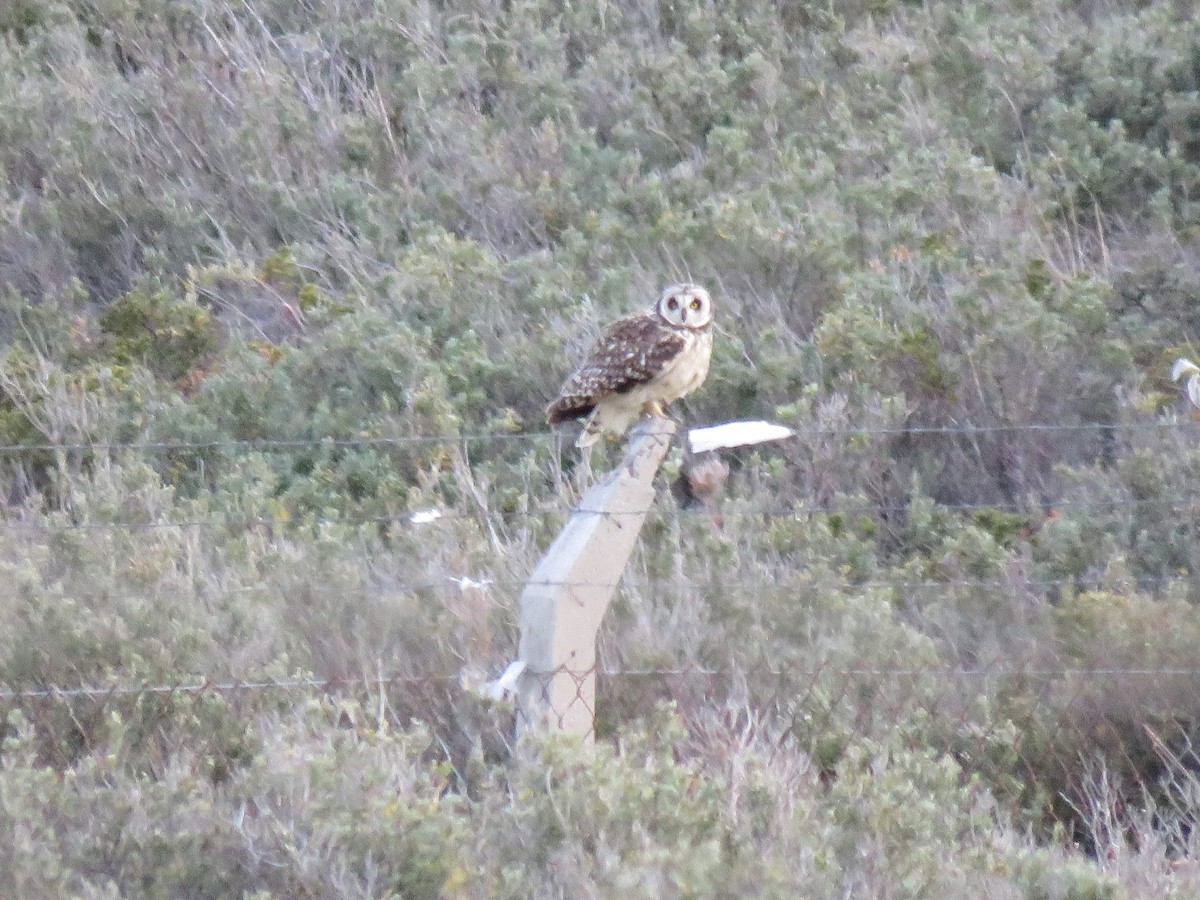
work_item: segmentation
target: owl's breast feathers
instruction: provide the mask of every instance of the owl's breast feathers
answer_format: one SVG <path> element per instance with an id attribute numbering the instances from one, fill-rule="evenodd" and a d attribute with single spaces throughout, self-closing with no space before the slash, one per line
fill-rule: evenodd
<path id="1" fill-rule="evenodd" d="M 693 333 L 665 326 L 654 312 L 649 311 L 619 319 L 608 327 L 588 356 L 566 381 L 555 400 L 546 408 L 549 425 L 590 415 L 599 399 L 609 395 L 626 393 L 650 382 L 696 337 Z"/>

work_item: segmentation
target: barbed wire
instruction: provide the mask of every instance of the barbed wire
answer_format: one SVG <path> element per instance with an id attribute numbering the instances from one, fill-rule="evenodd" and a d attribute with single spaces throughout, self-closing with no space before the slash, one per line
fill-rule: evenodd
<path id="1" fill-rule="evenodd" d="M 242 517 L 149 521 L 120 520 L 83 522 L 61 520 L 67 513 L 53 513 L 36 518 L 0 519 L 0 529 L 11 530 L 61 529 L 80 530 L 126 530 L 131 531 L 178 528 L 246 528 L 257 526 L 351 527 L 366 525 L 401 524 L 423 527 L 445 520 L 476 520 L 479 514 L 470 511 L 427 509 L 388 514 L 331 518 L 309 518 L 301 514 L 282 519 L 266 515 L 254 515 Z M 1155 498 L 1118 498 L 1056 501 L 941 503 L 929 500 L 929 512 L 969 512 L 992 511 L 1052 516 L 1062 511 L 1100 509 L 1167 509 L 1200 513 L 1200 494 Z M 732 500 L 723 505 L 677 508 L 669 513 L 680 518 L 710 519 L 715 513 L 726 519 L 755 517 L 800 519 L 806 517 L 863 514 L 905 514 L 913 512 L 913 505 L 929 498 L 915 498 L 907 503 L 885 504 L 858 503 L 790 506 L 747 504 Z M 631 510 L 607 510 L 579 507 L 498 514 L 501 519 L 508 517 L 529 521 L 554 515 L 589 514 L 611 518 L 642 517 L 662 507 L 653 505 Z"/>
<path id="2" fill-rule="evenodd" d="M 322 448 L 387 447 L 421 446 L 494 441 L 532 441 L 554 438 L 553 431 L 535 432 L 458 434 L 347 438 L 323 437 L 284 439 L 239 439 L 195 441 L 95 442 L 40 443 L 0 445 L 0 454 L 15 454 L 23 452 L 51 452 L 171 451 L 223 449 L 275 450 L 286 451 L 318 447 Z"/>
<path id="3" fill-rule="evenodd" d="M 1117 577 L 1102 575 L 1053 578 L 1002 578 L 909 580 L 905 579 L 869 579 L 828 585 L 815 580 L 806 585 L 816 591 L 993 589 L 1000 590 L 1032 589 L 1037 590 L 1094 585 L 1094 590 L 1102 590 L 1106 584 L 1126 583 L 1144 587 L 1188 584 L 1194 576 L 1188 574 L 1144 576 L 1129 574 Z M 511 589 L 540 588 L 596 589 L 613 587 L 611 582 L 576 580 L 558 580 L 459 576 L 447 575 L 439 579 L 411 582 L 330 586 L 306 584 L 300 590 L 324 596 L 343 596 L 355 590 L 377 593 L 415 593 L 453 586 L 460 590 L 485 590 L 493 587 Z M 702 590 L 707 587 L 704 580 L 679 577 L 624 577 L 618 583 L 618 588 L 644 590 L 664 587 Z M 254 585 L 236 589 L 240 591 L 264 590 L 271 586 Z M 737 580 L 742 584 L 755 581 L 739 571 Z M 778 578 L 764 575 L 762 580 L 778 584 Z"/>
<path id="4" fill-rule="evenodd" d="M 1033 667 L 1007 666 L 793 667 L 752 666 L 721 668 L 703 666 L 625 669 L 608 667 L 577 669 L 561 666 L 549 671 L 525 670 L 533 679 L 545 680 L 560 676 L 580 681 L 592 676 L 607 679 L 634 678 L 757 678 L 772 679 L 829 677 L 875 679 L 934 677 L 953 679 L 1018 678 L 1067 678 L 1175 677 L 1200 678 L 1200 667 L 1095 666 Z M 35 688 L 14 688 L 0 683 L 0 701 L 94 699 L 154 695 L 161 696 L 298 691 L 329 692 L 358 688 L 443 684 L 464 687 L 464 671 L 419 674 L 406 673 L 382 676 L 348 676 L 277 678 L 255 677 L 170 683 L 116 683 L 109 685 L 40 685 Z"/>
<path id="5" fill-rule="evenodd" d="M 114 696 L 155 695 L 250 692 L 278 690 L 334 690 L 340 687 L 354 687 L 385 686 L 409 683 L 416 684 L 433 683 L 441 680 L 458 679 L 458 675 L 439 676 L 430 674 L 419 676 L 410 674 L 369 677 L 362 676 L 318 678 L 314 677 L 275 679 L 260 676 L 248 679 L 205 680 L 167 684 L 115 684 L 107 686 L 68 686 L 46 685 L 30 689 L 14 689 L 0 686 L 0 700 L 51 698 L 70 699 L 80 697 L 100 698 Z"/>
<path id="6" fill-rule="evenodd" d="M 184 451 L 189 450 L 236 449 L 285 451 L 321 447 L 335 448 L 424 446 L 464 443 L 508 442 L 536 442 L 554 440 L 560 433 L 550 430 L 515 432 L 482 432 L 389 436 L 223 439 L 188 441 L 91 441 L 0 444 L 0 454 L 16 454 L 34 452 Z M 1170 430 L 1200 430 L 1200 423 L 1186 419 L 1138 422 L 1094 423 L 1055 423 L 1051 422 L 974 424 L 935 426 L 895 426 L 828 428 L 796 427 L 788 439 L 917 435 L 978 435 L 1002 433 L 1079 433 L 1106 434 Z"/>
<path id="7" fill-rule="evenodd" d="M 1021 668 L 990 668 L 986 667 L 964 668 L 930 666 L 926 667 L 872 668 L 806 668 L 766 669 L 751 667 L 744 669 L 712 669 L 708 668 L 597 670 L 596 674 L 603 677 L 721 677 L 755 675 L 780 678 L 797 676 L 804 677 L 830 676 L 879 678 L 937 676 L 970 678 L 1003 677 L 1076 677 L 1167 676 L 1200 677 L 1200 668 L 1107 667 Z M 571 671 L 567 674 L 579 675 L 587 672 Z M 542 676 L 555 673 L 533 673 Z"/>
<path id="8" fill-rule="evenodd" d="M 681 516 L 710 516 L 717 512 L 723 517 L 761 515 L 775 517 L 792 517 L 878 513 L 887 514 L 908 513 L 913 510 L 913 504 L 928 500 L 930 511 L 995 511 L 1025 513 L 1040 511 L 1043 515 L 1070 509 L 1121 508 L 1152 508 L 1159 507 L 1186 508 L 1193 503 L 1200 504 L 1200 494 L 1158 498 L 1118 498 L 1087 500 L 1042 500 L 1021 502 L 981 502 L 943 503 L 923 497 L 913 498 L 908 503 L 894 504 L 836 504 L 813 506 L 782 506 L 742 505 L 735 500 L 726 505 L 708 507 L 698 506 L 679 509 L 675 513 Z M 616 511 L 577 507 L 571 511 L 609 517 L 644 516 L 658 507 L 654 505 L 641 509 Z"/>

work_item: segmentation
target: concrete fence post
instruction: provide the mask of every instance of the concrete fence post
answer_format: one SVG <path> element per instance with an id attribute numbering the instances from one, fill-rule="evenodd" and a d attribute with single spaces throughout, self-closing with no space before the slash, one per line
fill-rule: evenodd
<path id="1" fill-rule="evenodd" d="M 520 658 L 526 665 L 517 685 L 518 708 L 517 737 L 530 728 L 552 728 L 579 735 L 586 745 L 594 740 L 596 661 L 596 637 L 604 615 L 621 578 L 655 494 L 653 481 L 677 427 L 668 418 L 646 418 L 633 430 L 623 463 L 590 488 L 528 581 L 520 599 Z"/>

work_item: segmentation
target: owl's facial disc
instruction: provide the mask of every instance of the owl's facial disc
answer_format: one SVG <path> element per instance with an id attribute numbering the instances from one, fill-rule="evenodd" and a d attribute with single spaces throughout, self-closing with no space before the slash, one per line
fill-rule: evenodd
<path id="1" fill-rule="evenodd" d="M 695 284 L 685 283 L 671 286 L 665 290 L 660 301 L 659 310 L 664 319 L 672 324 L 694 329 L 706 327 L 711 320 L 711 300 L 706 290 Z"/>

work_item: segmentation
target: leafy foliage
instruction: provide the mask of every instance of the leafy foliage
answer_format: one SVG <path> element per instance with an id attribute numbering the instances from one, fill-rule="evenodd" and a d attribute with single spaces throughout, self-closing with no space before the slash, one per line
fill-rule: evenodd
<path id="1" fill-rule="evenodd" d="M 1196 604 L 1200 601 L 1196 427 L 1168 369 L 1197 345 L 1200 35 L 1188 4 L 1018 3 L 561 3 L 65 0 L 0 9 L 0 570 L 0 683 L 12 687 L 222 682 L 210 692 L 9 699 L 0 762 L 1 877 L 5 896 L 316 896 L 786 895 L 1099 897 L 1195 895 Z M 515 754 L 503 740 L 510 714 L 461 690 L 512 658 L 520 583 L 563 521 L 580 482 L 575 457 L 541 426 L 544 401 L 599 325 L 686 276 L 713 287 L 719 326 L 709 383 L 687 403 L 689 419 L 775 418 L 802 433 L 787 445 L 735 454 L 719 508 L 684 508 L 663 488 L 601 638 L 602 660 L 632 674 L 603 683 L 594 758 L 550 740 Z M 237 679 L 336 679 L 381 673 L 399 678 L 366 691 L 237 692 Z"/>

